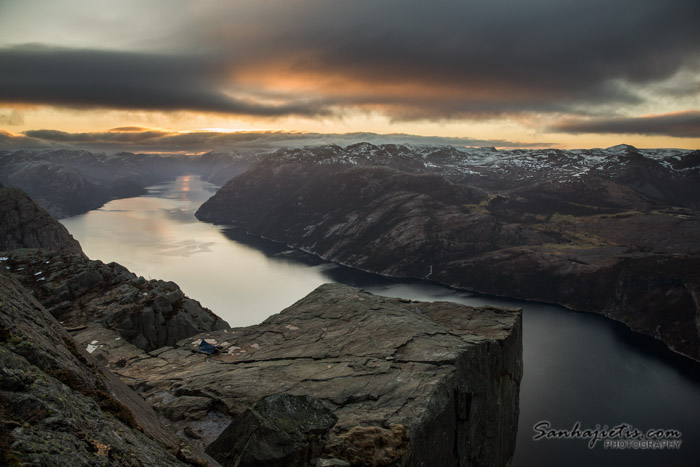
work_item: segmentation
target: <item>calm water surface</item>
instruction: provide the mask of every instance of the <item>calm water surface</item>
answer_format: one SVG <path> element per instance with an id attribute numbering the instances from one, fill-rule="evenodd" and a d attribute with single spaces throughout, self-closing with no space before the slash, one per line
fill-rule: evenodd
<path id="1" fill-rule="evenodd" d="M 183 290 L 235 326 L 256 324 L 301 298 L 322 283 L 333 281 L 363 288 L 377 294 L 421 300 L 447 300 L 469 305 L 489 304 L 522 307 L 524 311 L 524 356 L 525 374 L 521 387 L 519 431 L 514 466 L 586 466 L 590 465 L 681 466 L 700 466 L 700 365 L 676 356 L 651 340 L 633 333 L 623 326 L 596 315 L 573 312 L 556 306 L 476 295 L 421 281 L 389 279 L 332 264 L 276 243 L 249 236 L 235 228 L 201 223 L 194 218 L 195 210 L 216 191 L 217 187 L 194 176 L 184 176 L 169 184 L 151 187 L 146 196 L 113 201 L 98 210 L 63 220 L 64 224 L 80 242 L 88 256 L 107 262 L 115 260 L 141 276 L 175 281 Z M 625 423 L 644 431 L 651 429 L 674 429 L 682 433 L 680 450 L 605 449 L 602 441 L 591 450 L 586 439 L 532 441 L 534 423 L 547 420 L 554 429 L 569 429 L 578 421 L 583 429 L 606 425 L 610 427 Z"/>

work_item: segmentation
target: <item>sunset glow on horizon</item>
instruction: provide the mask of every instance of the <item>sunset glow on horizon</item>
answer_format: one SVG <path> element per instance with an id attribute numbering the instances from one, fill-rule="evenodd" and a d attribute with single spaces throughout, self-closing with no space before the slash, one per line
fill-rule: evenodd
<path id="1" fill-rule="evenodd" d="M 585 148 L 629 144 L 639 147 L 700 148 L 700 6 L 693 0 L 590 2 L 541 0 L 513 3 L 508 0 L 467 2 L 371 1 L 344 2 L 309 0 L 291 3 L 277 0 L 254 6 L 248 2 L 132 1 L 98 5 L 84 0 L 49 2 L 25 0 L 0 3 L 0 148 L 55 147 L 180 151 L 184 148 L 167 145 L 166 135 L 258 133 L 268 135 L 327 135 L 324 141 L 349 141 L 348 134 L 405 135 L 427 138 L 432 142 L 467 146 Z M 231 140 L 204 138 L 199 146 L 190 141 L 189 151 L 237 147 Z M 141 145 L 146 133 L 159 137 L 162 148 Z M 126 133 L 117 128 L 140 128 Z"/>

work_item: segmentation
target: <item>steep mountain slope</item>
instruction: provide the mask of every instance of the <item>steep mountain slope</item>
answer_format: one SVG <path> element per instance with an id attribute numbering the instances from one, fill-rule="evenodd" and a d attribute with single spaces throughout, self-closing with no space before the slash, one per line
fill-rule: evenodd
<path id="1" fill-rule="evenodd" d="M 39 248 L 54 251 L 66 252 L 78 255 L 83 255 L 80 245 L 70 234 L 65 227 L 53 219 L 50 214 L 40 207 L 22 191 L 17 189 L 0 186 L 0 251 L 18 248 Z"/>
<path id="2" fill-rule="evenodd" d="M 158 281 L 147 282 L 115 264 L 106 265 L 86 258 L 79 245 L 57 221 L 19 190 L 0 187 L 0 349 L 0 465 L 207 465 L 210 458 L 202 453 L 196 453 L 160 423 L 157 416 L 143 400 L 89 354 L 77 346 L 66 329 L 113 328 L 125 339 L 145 349 L 161 347 L 198 332 L 227 328 L 226 323 L 183 294 L 175 284 Z M 49 312 L 37 299 L 52 307 Z"/>
<path id="3" fill-rule="evenodd" d="M 5 232 L 0 243 L 0 269 L 12 274 L 56 317 L 70 327 L 86 326 L 95 323 L 118 331 L 120 335 L 140 348 L 150 351 L 165 345 L 172 345 L 180 339 L 200 332 L 229 328 L 228 324 L 196 301 L 189 298 L 174 283 L 155 280 L 147 281 L 115 263 L 106 264 L 88 259 L 64 227 L 19 190 L 0 187 L 0 232 Z"/>
<path id="4" fill-rule="evenodd" d="M 666 342 L 673 350 L 700 359 L 700 339 L 698 330 L 700 271 L 700 220 L 697 203 L 700 198 L 700 169 L 696 152 L 638 150 L 629 146 L 597 150 L 567 152 L 550 150 L 508 151 L 399 146 L 375 146 L 365 143 L 342 148 L 335 146 L 278 151 L 228 183 L 195 214 L 201 220 L 219 223 L 237 223 L 254 233 L 310 251 L 331 260 L 382 274 L 434 279 L 450 285 L 493 294 L 558 303 L 574 309 L 602 313 Z"/>
<path id="5" fill-rule="evenodd" d="M 79 349 L 57 321 L 17 282 L 4 271 L 0 271 L 0 357 L 2 371 L 0 382 L 0 465 L 64 465 L 83 466 L 106 465 L 203 465 L 204 457 L 194 455 L 161 425 L 153 411 L 123 383 L 108 372 L 87 354 Z"/>

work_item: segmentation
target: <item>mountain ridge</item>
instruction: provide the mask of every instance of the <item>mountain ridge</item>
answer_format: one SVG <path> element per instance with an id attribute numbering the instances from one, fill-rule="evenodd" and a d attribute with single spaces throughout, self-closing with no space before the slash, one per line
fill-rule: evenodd
<path id="1" fill-rule="evenodd" d="M 700 277 L 700 216 L 700 166 L 697 162 L 697 151 L 640 151 L 630 147 L 582 152 L 551 150 L 513 150 L 494 158 L 494 151 L 425 147 L 418 152 L 407 146 L 365 144 L 342 148 L 335 146 L 282 150 L 265 157 L 223 187 L 195 213 L 198 219 L 215 223 L 235 223 L 256 234 L 311 252 L 331 261 L 390 276 L 429 278 L 448 285 L 491 294 L 562 304 L 576 310 L 598 312 L 627 324 L 633 329 L 661 339 L 674 350 L 692 358 L 700 359 L 700 338 L 696 320 L 700 313 L 695 298 Z M 455 193 L 465 189 L 473 198 L 447 202 L 442 194 L 421 189 L 415 177 L 425 177 Z"/>

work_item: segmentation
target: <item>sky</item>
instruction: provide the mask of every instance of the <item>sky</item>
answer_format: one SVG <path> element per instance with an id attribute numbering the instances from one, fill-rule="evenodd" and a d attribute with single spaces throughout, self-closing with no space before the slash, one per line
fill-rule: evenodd
<path id="1" fill-rule="evenodd" d="M 200 152 L 244 145 L 333 142 L 341 144 L 361 140 L 478 146 L 583 148 L 604 147 L 625 143 L 640 147 L 700 148 L 700 8 L 698 0 L 245 0 L 119 0 L 0 0 L 0 148 L 75 146 L 111 150 Z"/>

